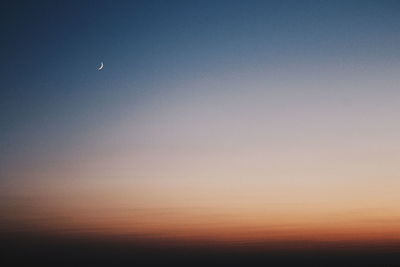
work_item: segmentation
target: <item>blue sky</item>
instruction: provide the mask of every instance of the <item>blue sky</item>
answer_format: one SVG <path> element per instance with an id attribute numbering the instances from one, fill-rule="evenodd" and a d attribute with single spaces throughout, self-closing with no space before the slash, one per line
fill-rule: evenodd
<path id="1" fill-rule="evenodd" d="M 119 200 L 109 188 L 135 196 L 135 201 L 126 204 L 136 208 L 148 208 L 166 203 L 175 209 L 182 203 L 195 206 L 220 207 L 206 197 L 222 198 L 230 208 L 237 204 L 235 194 L 240 195 L 245 203 L 244 212 L 255 203 L 264 203 L 271 208 L 282 200 L 271 191 L 272 199 L 263 199 L 262 188 L 281 191 L 290 201 L 315 205 L 317 212 L 309 218 L 331 218 L 320 210 L 323 202 L 328 204 L 328 214 L 335 218 L 337 210 L 355 209 L 361 206 L 387 208 L 385 215 L 371 214 L 386 219 L 399 211 L 393 204 L 399 199 L 394 190 L 400 185 L 394 179 L 398 170 L 400 128 L 398 122 L 400 99 L 398 91 L 400 62 L 400 5 L 398 1 L 65 1 L 61 3 L 52 1 L 26 2 L 7 3 L 2 11 L 2 21 L 1 108 L 0 154 L 1 193 L 13 201 L 23 196 L 63 202 L 55 196 L 93 194 Z M 370 191 L 381 197 L 381 202 L 368 202 Z M 305 191 L 300 192 L 290 186 L 289 180 Z M 232 185 L 234 194 L 224 190 L 227 184 Z M 99 63 L 104 61 L 104 70 L 98 71 Z M 293 207 L 288 205 L 286 212 L 290 215 Z M 242 176 L 247 177 L 248 183 L 243 184 Z M 347 184 L 348 179 L 354 179 L 354 184 Z M 362 193 L 356 188 L 366 188 Z M 290 223 L 297 224 L 296 217 Z"/>

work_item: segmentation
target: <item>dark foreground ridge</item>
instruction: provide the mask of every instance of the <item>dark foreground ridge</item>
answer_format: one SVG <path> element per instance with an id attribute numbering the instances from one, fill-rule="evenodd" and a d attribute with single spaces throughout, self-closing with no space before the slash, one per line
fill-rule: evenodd
<path id="1" fill-rule="evenodd" d="M 165 240 L 152 241 L 129 239 L 58 237 L 49 237 L 3 236 L 0 249 L 5 256 L 2 260 L 2 266 L 166 266 L 300 266 L 314 266 L 323 267 L 338 266 L 342 267 L 349 266 L 362 266 L 391 267 L 400 266 L 400 247 L 398 243 L 393 243 L 388 245 L 356 244 L 320 244 L 303 241 L 251 245 L 245 244 L 240 246 L 218 245 L 211 242 L 207 243 L 186 243 L 177 241 Z"/>

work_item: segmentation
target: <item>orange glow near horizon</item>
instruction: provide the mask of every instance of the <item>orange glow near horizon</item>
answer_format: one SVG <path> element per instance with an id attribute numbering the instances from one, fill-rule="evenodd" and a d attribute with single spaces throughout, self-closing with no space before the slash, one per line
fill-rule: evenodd
<path id="1" fill-rule="evenodd" d="M 149 100 L 145 107 L 126 113 L 123 118 L 104 124 L 103 128 L 96 129 L 79 143 L 60 150 L 55 157 L 40 155 L 3 171 L 9 179 L 2 181 L 2 216 L 7 219 L 1 225 L 4 231 L 41 231 L 118 236 L 136 236 L 148 238 L 172 238 L 190 240 L 211 240 L 230 243 L 298 240 L 327 241 L 400 240 L 400 200 L 398 137 L 389 129 L 394 129 L 393 120 L 397 105 L 387 106 L 367 105 L 371 96 L 348 107 L 341 104 L 339 96 L 358 93 L 356 89 L 350 93 L 339 85 L 328 84 L 321 79 L 312 83 L 294 81 L 292 91 L 301 86 L 305 95 L 285 95 L 288 84 L 269 85 L 280 94 L 263 89 L 268 85 L 267 81 L 257 83 L 253 80 L 240 86 L 234 82 L 215 93 L 212 84 L 200 84 L 192 90 L 194 96 L 181 89 L 167 93 L 160 99 Z M 325 90 L 317 93 L 318 81 Z M 326 102 L 312 100 L 314 94 Z M 332 100 L 331 90 L 338 98 Z"/>
<path id="2" fill-rule="evenodd" d="M 318 192 L 311 189 L 292 187 L 280 184 L 269 188 L 250 190 L 249 184 L 227 185 L 224 191 L 222 187 L 212 190 L 196 185 L 186 185 L 185 190 L 172 190 L 166 187 L 144 186 L 134 189 L 121 183 L 120 188 L 107 191 L 108 185 L 102 185 L 94 190 L 63 187 L 56 190 L 46 183 L 48 192 L 57 192 L 57 196 L 40 190 L 40 198 L 33 195 L 29 198 L 22 198 L 8 213 L 9 229 L 28 231 L 46 231 L 58 233 L 83 234 L 94 234 L 98 236 L 134 236 L 153 239 L 167 238 L 196 241 L 212 241 L 232 244 L 300 240 L 323 242 L 334 242 L 386 240 L 398 240 L 400 233 L 398 218 L 392 215 L 398 213 L 398 207 L 383 198 L 370 198 L 371 195 L 382 195 L 382 190 L 376 188 L 365 191 L 365 195 L 354 195 L 356 188 L 346 190 L 330 187 Z M 290 188 L 291 194 L 281 195 Z M 391 194 L 390 190 L 385 189 L 386 194 Z"/>

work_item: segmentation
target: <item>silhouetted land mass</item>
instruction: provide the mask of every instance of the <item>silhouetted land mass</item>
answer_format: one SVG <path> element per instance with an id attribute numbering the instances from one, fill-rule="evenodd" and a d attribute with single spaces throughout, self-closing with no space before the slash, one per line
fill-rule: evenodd
<path id="1" fill-rule="evenodd" d="M 176 266 L 317 266 L 321 267 L 340 266 L 375 266 L 379 267 L 400 266 L 400 242 L 374 244 L 352 243 L 321 243 L 302 241 L 273 242 L 258 244 L 218 244 L 211 242 L 185 242 L 177 240 L 150 240 L 130 238 L 104 238 L 86 237 L 6 235 L 2 234 L 0 250 L 4 256 L 2 266 L 163 266 L 167 265 Z"/>

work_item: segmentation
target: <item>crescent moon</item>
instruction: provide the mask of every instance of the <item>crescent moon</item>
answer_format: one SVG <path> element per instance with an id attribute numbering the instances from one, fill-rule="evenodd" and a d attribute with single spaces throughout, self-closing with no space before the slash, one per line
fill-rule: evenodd
<path id="1" fill-rule="evenodd" d="M 99 68 L 98 69 L 98 70 L 102 70 L 104 66 L 103 62 L 101 62 L 101 64 Z"/>

